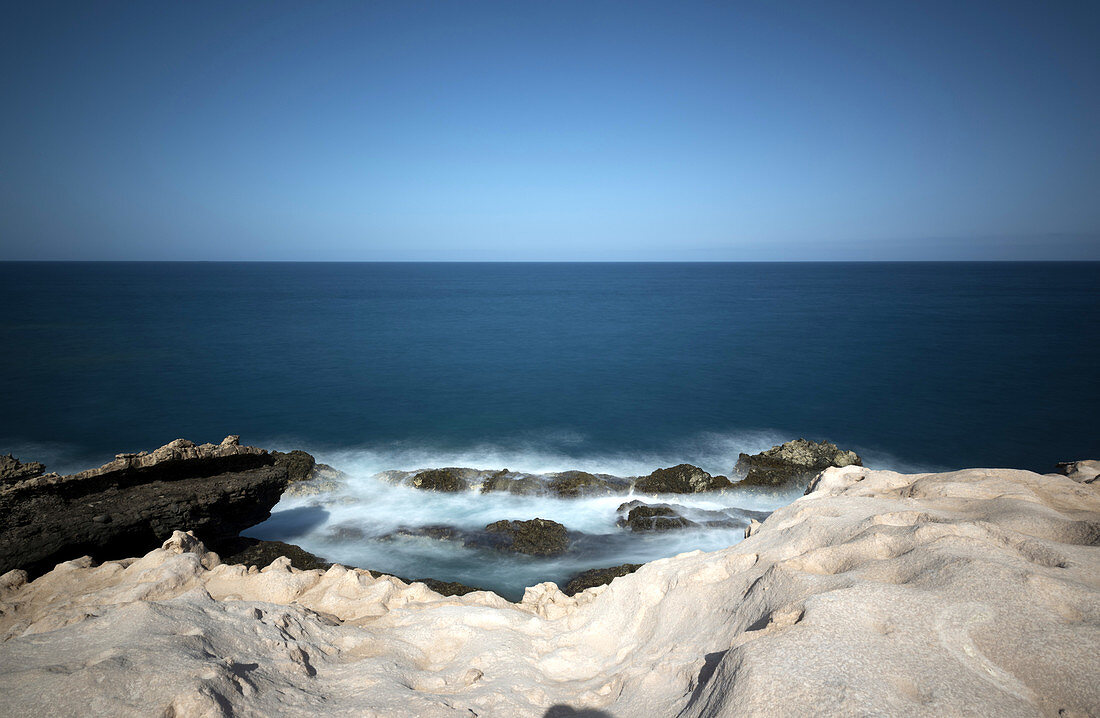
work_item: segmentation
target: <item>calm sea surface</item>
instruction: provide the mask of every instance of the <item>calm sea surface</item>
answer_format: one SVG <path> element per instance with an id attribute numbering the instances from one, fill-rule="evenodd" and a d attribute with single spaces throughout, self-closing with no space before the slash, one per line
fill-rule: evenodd
<path id="1" fill-rule="evenodd" d="M 5 343 L 0 355 L 0 448 L 68 470 L 111 458 L 115 452 L 150 449 L 177 437 L 214 442 L 233 432 L 250 444 L 305 447 L 327 457 L 350 451 L 367 452 L 382 464 L 390 451 L 398 464 L 443 457 L 599 467 L 687 460 L 726 473 L 740 451 L 800 436 L 826 438 L 865 454 L 870 464 L 903 468 L 1018 467 L 1046 471 L 1058 460 L 1100 456 L 1100 263 L 561 264 L 309 263 L 0 263 L 0 319 Z"/>

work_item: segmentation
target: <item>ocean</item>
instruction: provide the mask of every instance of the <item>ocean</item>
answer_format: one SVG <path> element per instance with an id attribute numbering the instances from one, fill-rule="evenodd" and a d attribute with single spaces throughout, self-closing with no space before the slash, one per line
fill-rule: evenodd
<path id="1" fill-rule="evenodd" d="M 377 546 L 365 555 L 323 533 L 334 521 L 402 525 L 451 517 L 454 524 L 542 514 L 587 532 L 614 531 L 612 501 L 556 504 L 464 497 L 462 506 L 372 480 L 375 471 L 456 465 L 541 472 L 576 468 L 628 476 L 683 462 L 728 475 L 740 451 L 754 452 L 793 438 L 827 439 L 861 454 L 869 466 L 910 471 L 988 466 L 1050 471 L 1056 461 L 1099 456 L 1100 263 L 0 263 L 0 321 L 6 345 L 0 355 L 0 449 L 65 472 L 100 464 L 118 452 L 151 449 L 178 437 L 216 442 L 229 433 L 264 448 L 302 448 L 353 475 L 358 503 L 325 509 L 340 516 L 299 528 L 279 528 L 278 513 L 260 533 L 383 570 L 455 580 L 484 575 L 484 555 L 457 572 L 447 568 L 463 561 L 431 549 L 385 563 L 401 551 Z M 732 542 L 736 536 L 712 533 L 696 539 L 679 537 L 648 550 L 616 552 L 625 561 Z M 568 571 L 614 557 L 594 555 L 556 568 L 531 563 L 523 581 Z M 514 564 L 493 581 L 515 594 Z M 766 509 L 780 499 L 764 497 L 748 508 Z"/>

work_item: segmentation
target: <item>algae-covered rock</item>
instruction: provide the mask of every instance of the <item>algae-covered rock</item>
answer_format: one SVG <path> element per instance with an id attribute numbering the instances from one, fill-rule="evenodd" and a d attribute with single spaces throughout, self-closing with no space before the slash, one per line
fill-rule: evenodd
<path id="1" fill-rule="evenodd" d="M 637 571 L 644 564 L 625 564 L 608 568 L 599 568 L 587 570 L 575 576 L 567 582 L 562 591 L 567 595 L 572 596 L 589 588 L 609 584 L 615 579 Z"/>
<path id="2" fill-rule="evenodd" d="M 724 476 L 713 476 L 701 469 L 689 464 L 681 464 L 673 467 L 656 470 L 646 477 L 639 479 L 633 487 L 637 491 L 648 493 L 697 493 L 722 489 L 730 486 L 731 482 Z"/>
<path id="3" fill-rule="evenodd" d="M 485 531 L 491 535 L 494 548 L 537 556 L 553 556 L 562 554 L 569 549 L 569 535 L 564 525 L 550 520 L 536 518 L 527 521 L 503 520 L 487 525 Z"/>
<path id="4" fill-rule="evenodd" d="M 468 488 L 465 480 L 461 477 L 462 469 L 450 468 L 441 468 L 439 469 L 430 469 L 418 472 L 412 478 L 409 484 L 418 489 L 442 492 L 461 492 Z"/>
<path id="5" fill-rule="evenodd" d="M 311 479 L 316 463 L 315 458 L 310 454 L 301 450 L 293 450 L 289 452 L 270 451 L 271 456 L 275 458 L 275 466 L 285 466 L 287 470 L 288 480 L 292 483 Z"/>
<path id="6" fill-rule="evenodd" d="M 520 495 L 535 495 L 545 492 L 545 484 L 538 477 L 527 474 L 518 474 L 510 472 L 507 468 L 490 475 L 484 479 L 481 485 L 481 493 L 503 492 Z"/>
<path id="7" fill-rule="evenodd" d="M 333 564 L 293 544 L 242 537 L 236 537 L 213 545 L 223 563 L 230 564 L 238 564 L 264 568 L 283 555 L 289 558 L 292 566 L 300 570 L 329 569 Z"/>
<path id="8" fill-rule="evenodd" d="M 638 504 L 629 509 L 628 514 L 617 521 L 618 525 L 635 532 L 644 531 L 665 531 L 689 527 L 698 525 L 684 517 L 671 507 L 666 505 L 656 505 Z M 619 508 L 624 509 L 626 504 Z"/>
<path id="9" fill-rule="evenodd" d="M 735 475 L 743 476 L 737 486 L 755 486 L 776 487 L 808 481 L 821 471 L 832 466 L 841 467 L 852 465 L 862 466 L 862 459 L 854 452 L 840 449 L 834 444 L 826 441 L 816 442 L 800 438 L 777 446 L 755 455 L 741 453 L 734 469 Z"/>
<path id="10" fill-rule="evenodd" d="M 569 498 L 584 496 L 611 495 L 618 493 L 624 493 L 628 487 L 613 481 L 611 477 L 596 475 L 582 471 L 572 470 L 549 475 L 548 489 L 551 493 L 562 497 Z"/>

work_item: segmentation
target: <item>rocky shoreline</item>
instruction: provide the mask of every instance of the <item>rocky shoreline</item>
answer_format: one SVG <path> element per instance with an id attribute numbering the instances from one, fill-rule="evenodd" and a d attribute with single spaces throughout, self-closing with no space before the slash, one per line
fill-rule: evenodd
<path id="1" fill-rule="evenodd" d="M 1076 462 L 1062 475 L 998 469 L 907 475 L 850 465 L 817 473 L 802 498 L 753 524 L 745 541 L 728 549 L 594 571 L 564 591 L 550 583 L 530 587 L 519 604 L 484 591 L 444 597 L 423 584 L 341 566 L 299 571 L 284 557 L 264 567 L 227 564 L 192 533 L 176 532 L 142 558 L 67 561 L 33 581 L 19 569 L 0 576 L 0 715 L 409 715 L 436 716 L 659 715 L 696 716 L 853 714 L 918 715 L 1088 716 L 1100 713 L 1100 690 L 1093 679 L 1100 664 L 1100 497 L 1092 463 Z M 510 523 L 501 529 L 520 542 L 520 531 Z"/>
<path id="2" fill-rule="evenodd" d="M 301 449 L 283 453 L 240 444 L 238 436 L 228 436 L 218 444 L 200 444 L 180 438 L 151 452 L 124 453 L 103 466 L 67 476 L 46 473 L 44 464 L 0 456 L 0 511 L 8 518 L 0 531 L 0 573 L 22 569 L 32 578 L 65 561 L 88 555 L 98 562 L 140 555 L 158 546 L 180 528 L 192 531 L 225 562 L 262 567 L 285 555 L 298 570 L 328 568 L 332 563 L 290 543 L 243 538 L 240 532 L 267 519 L 282 495 L 316 496 L 341 489 L 344 478 L 338 470 L 318 462 Z M 826 466 L 860 465 L 859 457 L 832 444 L 797 439 L 754 456 L 741 455 L 729 478 L 686 464 L 658 469 L 641 477 L 622 477 L 572 470 L 547 475 L 453 467 L 384 472 L 377 478 L 423 491 L 547 495 L 566 499 L 620 495 L 625 497 L 726 492 L 745 487 L 772 487 L 803 483 Z M 557 522 L 540 518 L 516 520 L 505 517 L 474 532 L 445 526 L 402 529 L 395 534 L 461 541 L 464 545 L 543 557 L 560 556 L 586 537 Z M 703 527 L 740 527 L 767 514 L 735 508 L 706 512 L 672 503 L 633 499 L 619 506 L 619 525 L 629 534 Z M 450 596 L 479 589 L 459 583 L 424 578 L 416 579 Z M 612 569 L 585 570 L 583 582 Z"/>

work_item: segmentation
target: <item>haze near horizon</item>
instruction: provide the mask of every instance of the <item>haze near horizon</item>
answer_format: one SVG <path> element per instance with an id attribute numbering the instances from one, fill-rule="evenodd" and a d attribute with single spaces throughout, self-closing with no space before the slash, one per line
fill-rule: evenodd
<path id="1" fill-rule="evenodd" d="M 0 98 L 8 109 L 0 121 L 0 260 L 1083 260 L 1100 260 L 1100 9 L 1094 3 L 792 3 L 684 4 L 206 3 L 44 3 L 11 5 L 0 33 Z"/>

